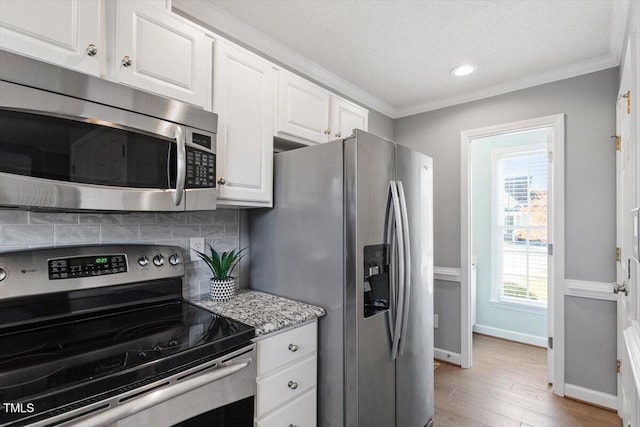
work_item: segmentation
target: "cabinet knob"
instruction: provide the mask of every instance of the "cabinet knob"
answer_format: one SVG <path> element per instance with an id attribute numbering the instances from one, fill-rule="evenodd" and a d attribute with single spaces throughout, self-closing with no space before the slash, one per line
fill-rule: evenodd
<path id="1" fill-rule="evenodd" d="M 97 47 L 93 44 L 89 44 L 86 50 L 87 55 L 91 57 L 92 57 L 96 55 L 98 51 Z"/>
<path id="2" fill-rule="evenodd" d="M 326 129 L 325 131 L 324 129 L 324 133 L 325 135 L 329 135 L 331 134 L 331 130 L 330 129 Z"/>
<path id="3" fill-rule="evenodd" d="M 298 383 L 293 381 L 289 381 L 288 383 L 288 387 L 293 390 L 297 389 L 298 387 Z"/>
<path id="4" fill-rule="evenodd" d="M 220 185 L 224 185 L 226 184 L 226 180 L 223 178 L 219 178 L 221 179 L 218 179 L 217 183 Z"/>
<path id="5" fill-rule="evenodd" d="M 128 67 L 132 65 L 132 60 L 130 56 L 125 56 L 122 60 L 121 62 L 124 67 Z"/>
<path id="6" fill-rule="evenodd" d="M 297 427 L 297 425 L 291 424 L 289 424 L 289 427 Z"/>
<path id="7" fill-rule="evenodd" d="M 291 352 L 296 352 L 298 350 L 298 346 L 294 344 L 290 344 L 289 343 L 288 348 Z"/>
<path id="8" fill-rule="evenodd" d="M 335 135 L 335 137 L 340 138 L 341 136 L 341 132 L 337 132 Z"/>

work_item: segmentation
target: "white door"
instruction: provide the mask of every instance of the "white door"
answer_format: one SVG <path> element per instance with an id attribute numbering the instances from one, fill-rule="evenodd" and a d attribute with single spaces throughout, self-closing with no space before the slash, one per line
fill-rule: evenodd
<path id="1" fill-rule="evenodd" d="M 100 39 L 101 18 L 99 0 L 1 0 L 0 5 L 0 48 L 88 74 L 100 75 L 100 59 L 104 58 L 105 50 Z"/>
<path id="2" fill-rule="evenodd" d="M 145 90 L 206 108 L 209 108 L 211 72 L 211 53 L 206 36 L 201 30 L 187 23 L 178 17 L 149 3 L 142 1 L 127 0 L 118 2 L 117 23 L 118 21 L 117 36 L 116 75 L 119 82 Z"/>
<path id="3" fill-rule="evenodd" d="M 631 93 L 632 79 L 635 74 L 631 54 L 633 46 L 631 42 L 627 47 L 616 110 L 617 134 L 620 139 L 620 148 L 616 155 L 617 231 L 617 246 L 620 251 L 617 263 L 617 286 L 626 285 L 627 293 L 623 291 L 618 293 L 618 358 L 624 362 L 618 375 L 618 387 L 619 413 L 625 425 L 638 426 L 638 422 L 636 405 L 637 401 L 635 386 L 623 336 L 623 332 L 630 327 L 632 321 L 637 320 L 637 306 L 640 295 L 638 294 L 637 263 L 632 256 L 631 250 L 633 231 L 632 210 L 638 207 L 637 192 L 637 168 L 636 163 L 637 137 L 632 114 L 636 107 Z"/>
<path id="4" fill-rule="evenodd" d="M 329 141 L 330 130 L 329 123 L 330 93 L 326 90 L 286 70 L 279 71 L 278 116 L 278 133 L 285 137 L 290 136 L 297 137 L 315 143 L 321 143 Z"/>
<path id="5" fill-rule="evenodd" d="M 276 81 L 275 71 L 271 63 L 237 46 L 216 40 L 214 66 L 214 109 L 219 116 L 217 147 L 217 177 L 219 192 L 219 202 L 224 204 L 224 200 L 241 202 L 253 202 L 270 205 L 272 201 L 272 179 L 275 89 Z"/>
<path id="6" fill-rule="evenodd" d="M 331 139 L 336 138 L 345 138 L 351 135 L 354 129 L 368 130 L 368 110 L 358 106 L 337 96 L 331 95 L 331 109 L 332 113 L 331 124 Z"/>

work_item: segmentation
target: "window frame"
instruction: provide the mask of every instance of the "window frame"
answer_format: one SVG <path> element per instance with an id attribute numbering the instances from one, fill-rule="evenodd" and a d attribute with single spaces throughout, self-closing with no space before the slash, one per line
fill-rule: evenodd
<path id="1" fill-rule="evenodd" d="M 551 154 L 549 139 L 545 143 L 527 144 L 493 149 L 491 153 L 491 293 L 490 304 L 495 307 L 504 308 L 538 314 L 546 314 L 548 309 L 548 299 L 543 302 L 527 299 L 522 299 L 503 295 L 502 282 L 502 262 L 503 254 L 501 233 L 499 237 L 500 224 L 498 224 L 499 210 L 497 206 L 500 188 L 498 165 L 499 160 L 506 158 L 524 157 L 528 153 L 533 153 L 543 151 L 547 153 L 548 158 Z M 552 191 L 549 166 L 547 161 L 547 172 L 548 178 L 547 187 L 548 195 Z M 549 240 L 549 222 L 552 210 L 548 207 L 547 214 L 547 231 Z M 551 272 L 550 261 L 547 254 L 547 281 Z M 531 129 L 522 129 L 526 132 Z M 520 133 L 518 131 L 508 133 Z M 551 127 L 548 132 L 552 132 Z"/>

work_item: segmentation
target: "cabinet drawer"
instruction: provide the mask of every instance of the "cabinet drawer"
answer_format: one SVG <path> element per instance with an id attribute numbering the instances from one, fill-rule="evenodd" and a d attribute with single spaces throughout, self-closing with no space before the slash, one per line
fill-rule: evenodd
<path id="1" fill-rule="evenodd" d="M 302 396 L 286 405 L 267 417 L 256 422 L 256 427 L 284 427 L 288 426 L 303 427 L 315 427 L 317 422 L 317 404 L 316 389 L 314 388 L 306 393 Z"/>
<path id="2" fill-rule="evenodd" d="M 317 321 L 309 324 L 258 342 L 258 351 L 257 374 L 259 376 L 269 372 L 279 367 L 290 363 L 300 358 L 317 350 Z"/>
<path id="3" fill-rule="evenodd" d="M 281 405 L 300 396 L 310 389 L 316 387 L 317 363 L 317 357 L 313 355 L 291 366 L 285 368 L 257 381 L 256 408 L 256 415 L 259 417 Z"/>

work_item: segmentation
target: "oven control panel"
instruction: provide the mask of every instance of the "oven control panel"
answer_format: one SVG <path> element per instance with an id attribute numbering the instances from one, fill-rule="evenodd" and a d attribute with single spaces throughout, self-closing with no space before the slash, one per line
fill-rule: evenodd
<path id="1" fill-rule="evenodd" d="M 98 276 L 127 272 L 127 262 L 126 255 L 122 254 L 116 254 L 114 255 L 102 255 L 62 258 L 52 259 L 48 260 L 48 272 L 50 280 L 76 278 Z"/>

